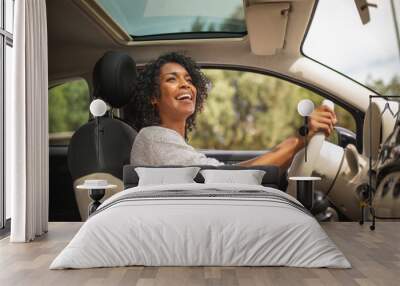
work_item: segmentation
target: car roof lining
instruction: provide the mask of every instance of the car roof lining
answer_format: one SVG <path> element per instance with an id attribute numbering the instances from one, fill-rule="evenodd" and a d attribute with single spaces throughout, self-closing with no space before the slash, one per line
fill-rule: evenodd
<path id="1" fill-rule="evenodd" d="M 125 42 L 117 41 L 114 35 L 118 34 L 122 37 L 131 37 L 118 30 L 118 26 L 108 23 L 106 28 L 96 20 L 94 16 L 86 9 L 82 7 L 82 0 L 59 0 L 55 1 L 47 0 L 49 55 L 49 81 L 56 80 L 90 74 L 96 61 L 108 50 L 119 50 L 129 53 L 137 63 L 142 64 L 154 59 L 163 53 L 171 51 L 180 51 L 192 57 L 198 61 L 222 64 L 235 64 L 239 55 L 241 65 L 246 65 L 250 67 L 255 63 L 262 62 L 265 69 L 274 69 L 277 60 L 285 56 L 300 56 L 300 47 L 312 10 L 315 0 L 301 0 L 289 1 L 292 9 L 287 25 L 284 48 L 273 55 L 256 55 L 251 52 L 249 37 L 208 39 L 164 40 L 155 41 Z M 268 2 L 281 2 L 279 1 L 246 1 L 246 5 L 253 5 Z M 94 0 L 83 0 L 87 3 Z M 231 53 L 226 53 L 227 49 Z"/>

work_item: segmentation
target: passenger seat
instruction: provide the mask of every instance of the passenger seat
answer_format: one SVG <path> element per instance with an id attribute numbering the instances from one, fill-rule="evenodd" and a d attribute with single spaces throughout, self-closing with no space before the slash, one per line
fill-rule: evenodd
<path id="1" fill-rule="evenodd" d="M 99 132 L 97 133 L 97 128 L 96 121 L 92 118 L 75 132 L 71 139 L 68 149 L 68 165 L 73 181 L 75 197 L 77 202 L 82 221 L 86 220 L 88 216 L 88 206 L 91 201 L 86 190 L 78 190 L 77 186 L 84 183 L 84 180 L 91 179 L 106 179 L 111 184 L 119 186 L 115 189 L 107 191 L 102 201 L 115 193 L 123 190 L 123 166 L 129 164 L 131 148 L 137 132 L 129 125 L 120 119 L 113 117 L 112 108 L 120 108 L 126 105 L 130 101 L 136 81 L 136 65 L 133 59 L 125 53 L 111 51 L 105 53 L 98 61 L 95 66 L 93 73 L 93 99 L 99 98 L 106 102 L 111 108 L 104 116 L 99 118 Z M 99 159 L 97 156 L 97 141 L 99 149 Z M 99 133 L 99 140 L 96 139 Z"/>

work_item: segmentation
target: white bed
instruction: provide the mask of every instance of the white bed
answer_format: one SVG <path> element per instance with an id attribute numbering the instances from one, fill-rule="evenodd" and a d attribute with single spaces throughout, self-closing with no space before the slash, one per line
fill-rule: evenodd
<path id="1" fill-rule="evenodd" d="M 350 264 L 326 234 L 315 219 L 292 197 L 276 189 L 261 186 L 230 184 L 202 184 L 193 183 L 156 186 L 140 186 L 118 193 L 104 202 L 95 214 L 89 218 L 69 244 L 50 265 L 50 269 L 105 267 L 136 265 L 155 266 L 278 266 L 350 268 Z"/>

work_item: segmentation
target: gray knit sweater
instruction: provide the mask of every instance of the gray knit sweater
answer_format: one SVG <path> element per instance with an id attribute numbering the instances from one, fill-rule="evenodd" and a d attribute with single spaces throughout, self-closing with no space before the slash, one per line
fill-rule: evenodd
<path id="1" fill-rule="evenodd" d="M 149 127 L 142 128 L 135 138 L 130 157 L 131 164 L 136 165 L 223 165 L 223 163 L 213 158 L 208 158 L 188 144 L 180 134 L 174 130 L 168 128 L 157 126 L 151 126 Z"/>

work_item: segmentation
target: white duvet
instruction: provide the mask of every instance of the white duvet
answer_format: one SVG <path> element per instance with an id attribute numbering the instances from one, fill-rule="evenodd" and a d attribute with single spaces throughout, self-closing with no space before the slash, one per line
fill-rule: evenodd
<path id="1" fill-rule="evenodd" d="M 350 264 L 323 230 L 315 219 L 304 210 L 294 198 L 276 189 L 253 185 L 213 184 L 178 184 L 174 185 L 135 187 L 116 194 L 104 202 L 97 211 L 81 228 L 72 240 L 51 264 L 50 269 L 108 267 L 134 265 L 157 266 L 204 266 L 208 265 L 221 266 L 281 266 L 351 268 Z M 173 196 L 165 196 L 169 191 Z"/>

